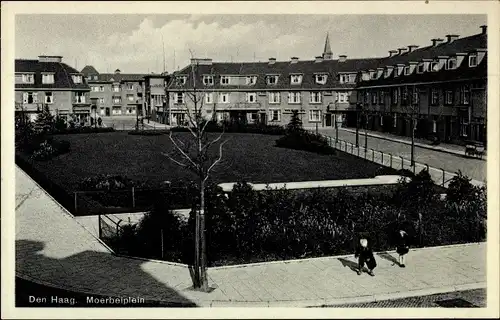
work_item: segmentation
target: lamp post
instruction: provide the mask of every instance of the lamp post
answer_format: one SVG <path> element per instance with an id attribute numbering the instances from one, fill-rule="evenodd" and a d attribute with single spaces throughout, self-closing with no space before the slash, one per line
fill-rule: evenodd
<path id="1" fill-rule="evenodd" d="M 358 149 L 359 145 L 359 131 L 360 121 L 359 117 L 361 109 L 362 109 L 362 104 L 360 103 L 359 102 L 356 106 L 356 146 Z"/>
<path id="2" fill-rule="evenodd" d="M 365 141 L 364 145 L 365 151 L 366 153 L 367 147 L 367 142 L 368 140 L 367 141 L 368 134 L 367 136 L 368 120 L 368 112 L 365 110 L 363 110 L 363 112 L 365 116 Z"/>

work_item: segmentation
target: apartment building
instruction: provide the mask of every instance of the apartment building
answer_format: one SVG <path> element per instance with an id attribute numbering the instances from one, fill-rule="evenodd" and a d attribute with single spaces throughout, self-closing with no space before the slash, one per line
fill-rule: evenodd
<path id="1" fill-rule="evenodd" d="M 90 98 L 92 101 L 92 117 L 109 117 L 126 116 L 135 117 L 142 113 L 144 101 L 144 78 L 147 74 L 124 74 L 117 68 L 114 73 L 100 73 L 92 66 L 85 66 L 81 72 L 85 77 L 90 89 Z"/>
<path id="2" fill-rule="evenodd" d="M 66 116 L 73 113 L 82 119 L 89 117 L 90 111 L 89 87 L 83 75 L 77 70 L 62 62 L 62 56 L 39 56 L 38 59 L 15 59 L 15 109 L 16 113 L 24 113 L 29 116 L 32 120 L 36 119 L 38 113 L 41 112 L 44 106 L 48 106 L 51 113 L 55 115 Z"/>
<path id="3" fill-rule="evenodd" d="M 487 81 L 487 26 L 481 26 L 481 33 L 461 38 L 457 35 L 446 35 L 445 39 L 436 38 L 431 40 L 430 45 L 422 48 L 413 45 L 389 51 L 389 56 L 382 60 L 374 67 L 361 70 L 356 89 L 363 115 L 362 122 L 368 121 L 368 128 L 408 136 L 412 134 L 412 116 L 414 120 L 416 136 L 426 138 L 433 135 L 444 141 L 457 142 L 468 140 L 486 143 Z"/>
<path id="4" fill-rule="evenodd" d="M 168 84 L 170 77 L 166 74 L 151 74 L 144 77 L 144 90 L 145 94 L 144 99 L 144 110 L 143 114 L 147 119 L 151 119 L 154 121 L 162 123 L 167 123 L 169 118 L 168 97 L 165 90 Z"/>
<path id="5" fill-rule="evenodd" d="M 297 57 L 293 57 L 288 61 L 277 61 L 274 57 L 265 62 L 248 62 L 240 63 L 214 62 L 210 59 L 192 59 L 190 64 L 173 75 L 168 86 L 169 121 L 173 126 L 186 123 L 186 109 L 192 110 L 195 106 L 194 100 L 197 100 L 196 107 L 202 107 L 204 118 L 220 121 L 227 119 L 250 123 L 259 122 L 270 124 L 284 125 L 288 123 L 294 110 L 298 111 L 305 127 L 334 127 L 336 119 L 340 125 L 344 120 L 347 112 L 355 109 L 355 104 L 350 100 L 355 88 L 358 71 L 375 64 L 379 59 L 349 59 L 343 54 L 337 59 L 333 59 L 329 38 L 327 34 L 323 54 L 311 60 L 301 60 Z"/>

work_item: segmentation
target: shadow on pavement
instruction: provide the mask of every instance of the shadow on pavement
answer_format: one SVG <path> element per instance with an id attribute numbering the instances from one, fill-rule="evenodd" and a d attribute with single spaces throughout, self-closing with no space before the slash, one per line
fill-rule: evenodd
<path id="1" fill-rule="evenodd" d="M 342 263 L 343 267 L 349 267 L 353 272 L 357 272 L 358 270 L 358 263 L 356 262 L 351 261 L 346 259 L 347 258 L 338 258 L 338 260 Z"/>
<path id="2" fill-rule="evenodd" d="M 195 303 L 183 296 L 178 292 L 155 279 L 141 268 L 142 260 L 120 258 L 106 252 L 84 251 L 62 259 L 55 259 L 44 256 L 42 251 L 45 246 L 42 242 L 26 240 L 16 240 L 16 274 L 29 276 L 33 269 L 37 273 L 47 273 L 47 279 L 37 279 L 51 284 L 43 285 L 16 277 L 15 293 L 16 297 L 16 307 L 196 307 Z M 112 292 L 120 292 L 117 296 L 110 297 L 104 294 L 108 289 Z M 82 292 L 96 293 L 91 295 Z M 66 288 L 64 290 L 56 287 Z"/>
<path id="3" fill-rule="evenodd" d="M 399 266 L 399 262 L 398 259 L 391 255 L 390 253 L 386 252 L 381 252 L 377 254 L 377 255 L 386 260 L 390 262 L 392 262 L 392 266 L 396 265 Z"/>

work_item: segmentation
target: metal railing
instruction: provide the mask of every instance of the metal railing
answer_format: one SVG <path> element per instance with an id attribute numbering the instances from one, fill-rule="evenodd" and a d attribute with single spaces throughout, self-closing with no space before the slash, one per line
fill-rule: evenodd
<path id="1" fill-rule="evenodd" d="M 324 135 L 320 135 L 327 140 L 330 146 L 336 149 L 370 161 L 396 170 L 404 170 L 402 169 L 410 170 L 413 174 L 417 174 L 424 169 L 428 170 L 431 177 L 436 184 L 447 188 L 450 182 L 457 174 L 449 172 L 442 168 L 435 168 L 424 163 L 414 162 L 414 166 L 411 165 L 411 161 L 399 155 L 393 155 L 390 153 L 386 153 L 370 148 L 364 149 L 366 148 L 360 146 L 356 147 L 353 143 L 343 140 Z"/>

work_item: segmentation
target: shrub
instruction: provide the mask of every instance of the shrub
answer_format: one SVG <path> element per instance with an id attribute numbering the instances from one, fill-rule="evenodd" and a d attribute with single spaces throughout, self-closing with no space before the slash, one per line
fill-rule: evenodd
<path id="1" fill-rule="evenodd" d="M 70 151 L 70 142 L 62 140 L 60 141 L 55 141 L 50 137 L 38 145 L 38 147 L 34 148 L 31 155 L 31 159 L 39 161 L 45 161 Z"/>
<path id="2" fill-rule="evenodd" d="M 42 132 L 46 133 L 51 132 L 54 130 L 55 121 L 54 117 L 50 112 L 49 107 L 46 103 L 43 107 L 42 112 L 38 114 L 34 124 L 34 127 L 37 132 Z"/>
<path id="3" fill-rule="evenodd" d="M 98 128 L 86 126 L 75 127 L 75 126 L 71 127 L 71 121 L 70 123 L 70 127 L 69 127 L 65 129 L 55 131 L 54 134 L 69 134 L 98 133 L 115 132 L 114 128 L 110 127 L 96 127 Z"/>
<path id="4" fill-rule="evenodd" d="M 133 135 L 150 136 L 157 136 L 166 134 L 170 131 L 166 130 L 135 130 L 127 132 L 129 135 Z"/>
<path id="5" fill-rule="evenodd" d="M 305 131 L 296 132 L 288 133 L 283 137 L 279 138 L 276 142 L 276 146 L 281 147 L 293 149 L 313 152 L 321 154 L 335 154 L 336 150 L 329 145 L 327 138 L 317 134 Z"/>
<path id="6" fill-rule="evenodd" d="M 55 122 L 54 127 L 56 131 L 61 131 L 66 129 L 67 128 L 67 124 L 65 120 L 61 117 L 57 116 L 55 120 Z"/>
<path id="7" fill-rule="evenodd" d="M 98 176 L 89 177 L 84 179 L 80 181 L 79 186 L 80 190 L 92 191 L 105 190 L 122 190 L 134 186 L 134 182 L 130 179 L 117 175 L 96 175 Z"/>

